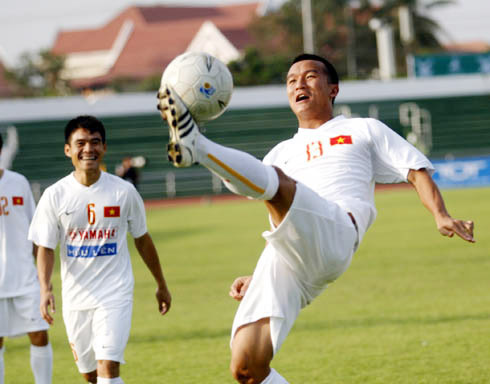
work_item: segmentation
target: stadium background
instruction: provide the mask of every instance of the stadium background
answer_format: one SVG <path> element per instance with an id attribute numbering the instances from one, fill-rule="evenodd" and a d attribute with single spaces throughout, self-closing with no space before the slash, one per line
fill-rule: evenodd
<path id="1" fill-rule="evenodd" d="M 379 216 L 344 277 L 302 312 L 273 366 L 293 383 L 373 384 L 388 383 L 411 384 L 484 384 L 490 376 L 488 335 L 490 328 L 488 277 L 490 250 L 488 188 L 444 190 L 445 200 L 453 216 L 475 220 L 477 243 L 473 245 L 439 236 L 429 215 L 412 190 L 376 194 Z M 226 295 L 232 278 L 252 271 L 263 246 L 260 231 L 268 226 L 262 203 L 244 199 L 223 204 L 198 204 L 148 209 L 148 227 L 158 249 L 174 300 L 172 310 L 162 319 L 156 310 L 153 281 L 130 241 L 135 280 L 135 297 L 131 336 L 125 355 L 128 364 L 121 369 L 125 383 L 232 383 L 229 371 L 229 330 L 237 304 Z M 0 131 L 4 134 L 9 125 L 17 128 L 20 147 L 12 168 L 26 175 L 37 189 L 37 194 L 73 168 L 63 153 L 63 128 L 67 120 L 79 114 L 88 113 L 101 117 L 107 128 L 109 150 L 105 162 L 109 171 L 127 154 L 145 156 L 148 162 L 143 172 L 141 191 L 146 200 L 173 197 L 166 185 L 174 176 L 175 196 L 194 196 L 221 193 L 208 172 L 197 167 L 175 170 L 167 162 L 165 152 L 167 133 L 155 108 L 155 94 L 130 94 L 87 99 L 80 97 L 0 101 Z M 490 84 L 485 76 L 393 81 L 389 83 L 342 83 L 340 96 L 336 103 L 338 112 L 362 116 L 375 115 L 404 136 L 409 128 L 399 120 L 402 105 L 430 113 L 432 136 L 431 159 L 446 159 L 490 155 Z M 208 136 L 222 143 L 246 150 L 261 158 L 276 142 L 295 133 L 297 123 L 288 108 L 283 86 L 236 90 L 230 110 L 206 127 Z M 53 279 L 58 308 L 50 335 L 55 357 L 53 383 L 75 383 L 81 380 L 73 361 L 62 320 L 59 267 L 57 262 Z M 28 368 L 29 354 L 25 338 L 9 339 L 5 356 L 6 384 L 32 384 L 32 374 Z"/>
<path id="2" fill-rule="evenodd" d="M 15 126 L 19 137 L 19 149 L 12 168 L 30 179 L 37 199 L 44 189 L 69 172 L 73 168 L 63 152 L 63 129 L 68 119 L 80 114 L 92 114 L 101 118 L 107 128 L 108 148 L 105 164 L 109 172 L 114 173 L 115 167 L 124 156 L 144 156 L 147 162 L 141 173 L 140 190 L 144 200 L 227 193 L 226 189 L 204 169 L 197 167 L 175 170 L 167 160 L 165 151 L 168 133 L 157 112 L 155 95 L 151 93 L 127 94 L 60 98 L 0 101 L 0 132 L 4 132 L 10 126 Z M 408 106 L 411 114 L 422 111 L 428 113 L 432 145 L 426 152 L 432 160 L 490 155 L 490 83 L 486 76 L 450 76 L 419 79 L 403 79 L 387 82 L 366 81 L 341 83 L 339 96 L 336 101 L 336 112 L 349 116 L 376 117 L 406 138 L 412 127 L 400 118 L 401 108 Z M 205 125 L 206 135 L 219 143 L 246 151 L 261 159 L 275 143 L 293 136 L 297 127 L 296 119 L 288 107 L 285 89 L 281 86 L 236 88 L 229 110 L 218 119 Z"/>

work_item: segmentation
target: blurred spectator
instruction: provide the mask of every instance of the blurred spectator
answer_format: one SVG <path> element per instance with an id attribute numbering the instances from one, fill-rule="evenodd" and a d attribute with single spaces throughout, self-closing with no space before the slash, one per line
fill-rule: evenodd
<path id="1" fill-rule="evenodd" d="M 122 163 L 117 166 L 115 171 L 118 176 L 130 182 L 138 189 L 139 175 L 138 169 L 134 166 L 133 162 L 133 158 L 129 156 L 123 157 Z"/>

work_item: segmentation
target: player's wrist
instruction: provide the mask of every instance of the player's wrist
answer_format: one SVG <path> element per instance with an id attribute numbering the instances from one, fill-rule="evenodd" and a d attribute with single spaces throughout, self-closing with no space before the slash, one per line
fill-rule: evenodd
<path id="1" fill-rule="evenodd" d="M 42 284 L 41 282 L 40 286 L 40 290 L 42 294 L 44 292 L 48 293 L 51 293 L 53 288 L 51 283 L 46 283 Z"/>

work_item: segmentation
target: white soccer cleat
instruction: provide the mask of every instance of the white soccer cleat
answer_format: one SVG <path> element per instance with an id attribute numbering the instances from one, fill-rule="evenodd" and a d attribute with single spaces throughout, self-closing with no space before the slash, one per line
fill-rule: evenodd
<path id="1" fill-rule="evenodd" d="M 157 106 L 163 118 L 166 119 L 169 126 L 169 142 L 167 146 L 168 157 L 175 167 L 188 167 L 197 162 L 195 154 L 195 142 L 200 129 L 192 117 L 186 105 L 182 102 L 180 98 L 170 86 L 166 85 L 162 85 L 157 95 L 159 101 Z"/>

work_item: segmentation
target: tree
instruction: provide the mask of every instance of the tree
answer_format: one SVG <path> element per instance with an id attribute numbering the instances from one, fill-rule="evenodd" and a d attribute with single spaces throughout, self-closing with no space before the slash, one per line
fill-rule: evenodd
<path id="1" fill-rule="evenodd" d="M 289 66 L 289 61 L 290 59 L 280 54 L 266 56 L 260 53 L 258 49 L 254 47 L 250 47 L 246 49 L 243 59 L 229 63 L 228 67 L 232 73 L 235 85 L 244 86 L 263 84 L 279 84 L 284 82 Z"/>
<path id="2" fill-rule="evenodd" d="M 441 45 L 435 34 L 441 29 L 437 22 L 430 18 L 424 11 L 434 8 L 451 4 L 455 4 L 453 0 L 428 0 L 424 1 L 420 0 L 385 0 L 383 6 L 375 10 L 373 16 L 389 23 L 395 27 L 395 31 L 399 33 L 398 7 L 403 6 L 407 6 L 411 12 L 415 33 L 413 45 L 413 50 L 429 50 L 440 49 Z"/>
<path id="3" fill-rule="evenodd" d="M 64 67 L 65 57 L 54 54 L 48 50 L 44 50 L 36 54 L 27 54 L 22 55 L 18 66 L 14 68 L 5 70 L 5 79 L 13 86 L 15 95 L 24 97 L 47 96 L 61 96 L 71 94 L 71 88 L 68 82 L 62 79 L 62 71 Z"/>
<path id="4" fill-rule="evenodd" d="M 376 17 L 391 23 L 394 27 L 396 36 L 398 36 L 398 15 L 397 10 L 399 6 L 408 4 L 412 10 L 416 34 L 413 49 L 422 50 L 441 49 L 435 33 L 440 29 L 435 21 L 424 15 L 423 8 L 429 8 L 451 3 L 451 0 L 425 0 L 422 7 L 422 0 L 387 0 L 380 6 L 373 6 L 369 0 L 361 0 L 354 2 L 350 0 L 311 0 L 315 39 L 315 52 L 328 58 L 336 67 L 341 78 L 367 78 L 378 65 L 375 33 L 368 27 L 369 19 Z M 234 63 L 234 77 L 239 79 L 241 70 L 247 70 L 252 72 L 243 75 L 247 84 L 264 84 L 265 79 L 260 73 L 265 70 L 263 66 L 276 55 L 285 63 L 303 50 L 301 7 L 301 0 L 288 0 L 279 10 L 255 19 L 250 28 L 251 33 L 254 37 L 254 51 L 249 49 L 242 60 Z M 400 69 L 405 68 L 404 55 L 398 53 Z M 403 46 L 397 37 L 396 42 L 398 51 L 403 54 Z"/>

